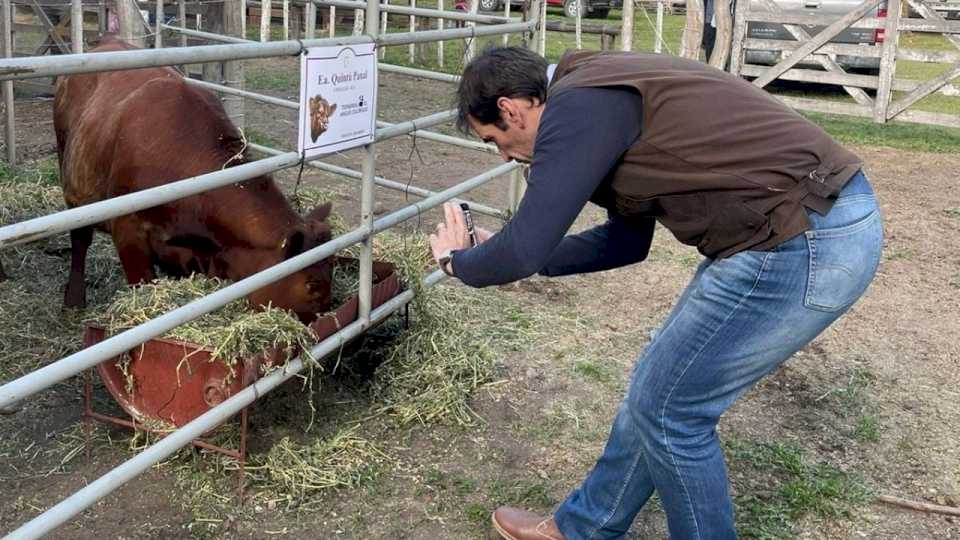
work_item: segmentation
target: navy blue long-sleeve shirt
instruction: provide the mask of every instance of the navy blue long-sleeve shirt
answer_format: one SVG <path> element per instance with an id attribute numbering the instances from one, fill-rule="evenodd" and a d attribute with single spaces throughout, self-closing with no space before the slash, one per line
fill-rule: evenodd
<path id="1" fill-rule="evenodd" d="M 655 223 L 652 218 L 627 219 L 609 211 L 606 223 L 575 235 L 565 236 L 590 197 L 640 135 L 642 127 L 642 98 L 636 93 L 622 89 L 572 88 L 551 96 L 545 105 L 538 131 L 526 192 L 516 213 L 500 232 L 479 246 L 455 252 L 453 256 L 453 269 L 457 277 L 470 286 L 481 287 L 512 282 L 537 273 L 554 276 L 600 271 L 627 265 L 643 260 L 649 251 Z"/>

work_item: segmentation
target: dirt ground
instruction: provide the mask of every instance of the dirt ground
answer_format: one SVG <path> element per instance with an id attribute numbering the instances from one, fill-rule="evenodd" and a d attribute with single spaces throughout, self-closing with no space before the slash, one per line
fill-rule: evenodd
<path id="1" fill-rule="evenodd" d="M 283 502 L 237 504 L 230 487 L 236 482 L 230 471 L 218 471 L 221 505 L 196 504 L 202 494 L 185 469 L 206 470 L 183 459 L 166 462 L 119 489 L 52 534 L 51 538 L 483 538 L 490 510 L 504 502 L 547 513 L 581 480 L 599 454 L 634 361 L 694 271 L 699 256 L 660 229 L 647 262 L 605 273 L 552 280 L 537 278 L 487 291 L 525 310 L 557 314 L 571 321 L 520 350 L 502 350 L 495 379 L 481 387 L 470 403 L 480 419 L 469 428 L 437 423 L 398 429 L 374 422 L 363 426 L 391 458 L 357 488 L 328 490 L 299 508 L 288 509 Z M 737 403 L 721 422 L 741 522 L 754 525 L 754 497 L 777 498 L 780 468 L 737 449 L 780 445 L 802 454 L 809 467 L 828 466 L 856 478 L 871 493 L 847 512 L 791 514 L 787 531 L 747 533 L 754 537 L 845 538 L 960 538 L 960 518 L 904 510 L 871 501 L 879 493 L 950 506 L 960 506 L 960 345 L 960 194 L 955 185 L 960 156 L 858 147 L 885 212 L 886 246 L 879 274 L 865 297 L 840 321 Z M 33 397 L 21 412 L 0 418 L 0 532 L 8 532 L 134 455 L 137 443 L 122 431 L 98 428 L 89 462 L 83 458 L 79 380 L 74 378 Z M 496 156 L 403 137 L 378 146 L 378 175 L 430 189 L 441 189 L 500 162 Z M 452 86 L 385 74 L 381 79 L 380 117 L 389 121 L 411 119 L 449 107 Z M 287 384 L 257 408 L 252 417 L 251 452 L 264 452 L 277 442 L 284 416 L 303 418 L 297 388 Z M 48 101 L 18 107 L 22 151 L 32 159 L 51 154 L 53 147 Z M 247 126 L 285 149 L 296 140 L 294 114 L 247 102 Z M 363 389 L 332 383 L 313 432 L 316 437 L 364 399 Z M 302 180 L 336 192 L 335 209 L 354 223 L 359 182 L 308 172 Z M 628 538 L 666 538 L 664 515 L 654 500 L 639 516 Z M 498 181 L 472 192 L 467 198 L 502 208 L 506 200 L 506 182 Z M 380 212 L 397 208 L 414 198 L 380 189 Z M 330 161 L 359 169 L 359 155 L 353 151 Z M 583 228 L 601 219 L 599 211 L 587 209 L 576 225 Z M 278 175 L 287 187 L 296 182 L 296 169 Z M 98 387 L 97 406 L 110 408 L 108 395 Z M 259 70 L 283 72 L 293 66 L 273 63 Z M 434 226 L 435 214 L 419 220 L 424 229 Z M 60 304 L 60 291 L 51 291 L 51 310 Z M 289 92 L 274 88 L 269 93 L 289 97 Z"/>

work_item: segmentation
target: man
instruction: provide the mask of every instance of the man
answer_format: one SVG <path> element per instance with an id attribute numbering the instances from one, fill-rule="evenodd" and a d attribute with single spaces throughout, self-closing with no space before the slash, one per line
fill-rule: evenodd
<path id="1" fill-rule="evenodd" d="M 498 234 L 480 231 L 480 244 L 471 249 L 461 212 L 451 205 L 429 242 L 443 270 L 475 288 L 505 283 L 538 273 L 549 276 L 598 271 L 635 263 L 647 257 L 656 220 L 684 243 L 695 246 L 706 257 L 663 325 L 639 358 L 603 453 L 585 480 L 549 518 L 510 508 L 499 508 L 492 516 L 494 528 L 507 540 L 621 538 L 654 490 L 662 501 L 672 539 L 736 538 L 734 516 L 724 462 L 715 429 L 720 417 L 742 394 L 824 330 L 864 293 L 879 263 L 883 232 L 877 202 L 858 158 L 813 125 L 758 88 L 734 76 L 690 60 L 653 54 L 576 52 L 565 54 L 548 84 L 544 59 L 519 47 L 487 50 L 466 67 L 458 90 L 459 122 L 498 147 L 504 159 L 531 162 L 527 191 L 514 217 Z M 580 234 L 564 236 L 588 200 L 608 210 L 607 222 Z"/>

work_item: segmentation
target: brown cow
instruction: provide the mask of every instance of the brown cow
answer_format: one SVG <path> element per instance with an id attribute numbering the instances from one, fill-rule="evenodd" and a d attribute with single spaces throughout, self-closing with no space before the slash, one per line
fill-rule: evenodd
<path id="1" fill-rule="evenodd" d="M 215 95 L 188 84 L 173 68 L 148 68 L 135 70 L 70 76 L 57 81 L 54 105 L 54 120 L 62 185 L 68 207 L 75 207 L 244 163 L 242 138 Z M 109 220 L 99 225 L 112 236 L 129 284 L 154 280 L 156 268 L 176 277 L 196 272 L 237 281 L 329 240 L 331 235 L 326 219 L 331 205 L 322 205 L 303 218 L 296 213 L 269 176 L 262 176 Z M 330 307 L 332 266 L 327 259 L 253 293 L 248 298 L 258 307 L 267 304 L 295 311 L 305 323 Z M 72 264 L 63 302 L 68 306 L 85 306 L 85 257 L 93 235 L 93 226 L 71 230 Z M 128 50 L 136 47 L 108 37 L 94 52 Z"/>

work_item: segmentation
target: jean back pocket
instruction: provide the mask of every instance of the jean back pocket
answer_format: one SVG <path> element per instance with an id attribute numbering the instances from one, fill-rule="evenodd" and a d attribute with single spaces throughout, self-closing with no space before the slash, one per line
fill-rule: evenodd
<path id="1" fill-rule="evenodd" d="M 805 233 L 809 249 L 809 274 L 804 304 L 807 308 L 830 312 L 834 312 L 848 308 L 863 294 L 872 280 L 879 263 L 883 237 L 882 225 L 879 210 L 875 209 L 866 216 L 848 225 L 842 227 L 810 230 Z"/>

